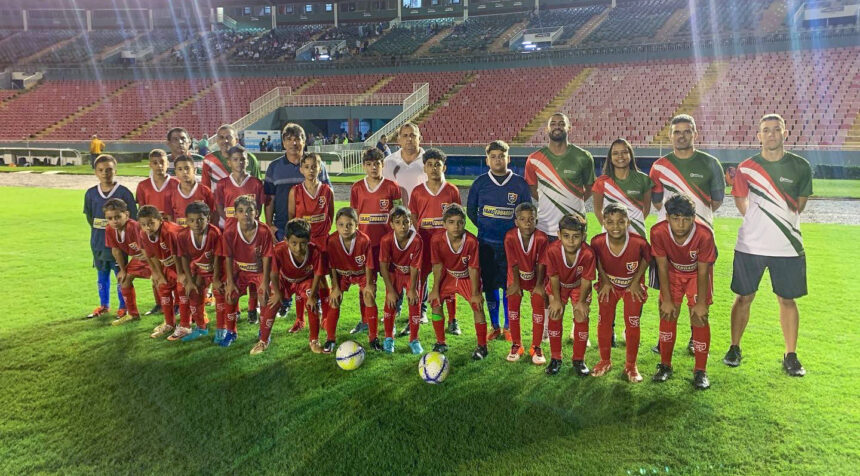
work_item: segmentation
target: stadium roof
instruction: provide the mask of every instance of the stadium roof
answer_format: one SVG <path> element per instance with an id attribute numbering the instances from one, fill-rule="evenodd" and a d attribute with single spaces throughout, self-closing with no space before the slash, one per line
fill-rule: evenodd
<path id="1" fill-rule="evenodd" d="M 66 9 L 139 9 L 162 8 L 171 6 L 196 5 L 201 8 L 208 8 L 232 6 L 242 6 L 265 5 L 294 3 L 286 0 L 273 1 L 259 0 L 3 0 L 0 10 L 28 9 L 28 10 L 61 8 Z M 331 0 L 293 0 L 297 3 L 311 3 L 327 1 L 331 4 Z"/>

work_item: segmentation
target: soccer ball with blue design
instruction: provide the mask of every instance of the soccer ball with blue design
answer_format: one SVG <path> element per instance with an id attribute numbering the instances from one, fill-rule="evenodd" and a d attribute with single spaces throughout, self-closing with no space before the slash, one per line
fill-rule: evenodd
<path id="1" fill-rule="evenodd" d="M 419 362 L 419 374 L 424 381 L 431 384 L 438 384 L 443 382 L 449 373 L 450 367 L 449 361 L 444 354 L 437 352 L 430 352 L 422 356 Z"/>
<path id="2" fill-rule="evenodd" d="M 336 360 L 339 367 L 344 370 L 354 370 L 360 367 L 364 361 L 365 357 L 365 351 L 363 347 L 357 343 L 350 340 L 342 343 L 338 348 L 336 352 Z"/>

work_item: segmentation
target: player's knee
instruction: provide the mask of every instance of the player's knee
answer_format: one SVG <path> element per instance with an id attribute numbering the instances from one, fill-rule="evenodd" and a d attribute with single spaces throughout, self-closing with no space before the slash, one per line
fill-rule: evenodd
<path id="1" fill-rule="evenodd" d="M 755 297 L 755 293 L 750 293 L 752 294 L 744 295 L 737 295 L 736 298 L 736 303 L 743 306 L 750 306 L 753 301 Z"/>
<path id="2" fill-rule="evenodd" d="M 777 296 L 777 298 L 778 302 L 781 307 L 796 307 L 796 303 L 795 299 L 791 298 L 784 298 L 780 296 Z"/>

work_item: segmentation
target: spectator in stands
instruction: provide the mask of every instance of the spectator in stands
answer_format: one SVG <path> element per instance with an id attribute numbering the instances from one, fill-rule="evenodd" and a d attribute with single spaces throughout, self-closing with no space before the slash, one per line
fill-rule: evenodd
<path id="1" fill-rule="evenodd" d="M 94 167 L 95 159 L 103 153 L 105 147 L 105 143 L 99 139 L 97 135 L 93 133 L 89 146 L 90 156 L 91 162 L 91 166 Z"/>
<path id="2" fill-rule="evenodd" d="M 198 141 L 198 146 L 197 148 L 200 155 L 205 157 L 209 152 L 208 147 L 209 147 L 208 140 L 205 136 Z"/>
<path id="3" fill-rule="evenodd" d="M 421 135 L 418 126 L 410 121 L 400 126 L 397 138 L 400 149 L 386 157 L 383 166 L 383 177 L 396 182 L 401 187 L 404 206 L 408 206 L 409 198 L 413 189 L 426 181 L 423 159 L 424 151 L 420 146 Z"/>
<path id="4" fill-rule="evenodd" d="M 387 138 L 385 134 L 382 134 L 379 139 L 378 144 L 377 142 L 376 147 L 382 152 L 385 157 L 391 155 L 391 150 L 387 143 Z"/>
<path id="5" fill-rule="evenodd" d="M 170 153 L 168 156 L 168 175 L 172 176 L 175 175 L 173 160 L 175 158 L 184 155 L 190 156 L 194 160 L 196 172 L 199 176 L 202 172 L 203 157 L 197 154 L 191 152 L 192 141 L 190 136 L 184 128 L 178 127 L 174 127 L 167 132 L 167 143 Z"/>

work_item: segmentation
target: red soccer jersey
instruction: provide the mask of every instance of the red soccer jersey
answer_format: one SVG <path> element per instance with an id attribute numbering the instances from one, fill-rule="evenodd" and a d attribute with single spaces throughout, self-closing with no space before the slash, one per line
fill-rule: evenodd
<path id="1" fill-rule="evenodd" d="M 367 234 L 373 244 L 378 246 L 382 238 L 392 230 L 389 224 L 389 214 L 393 207 L 394 202 L 401 199 L 401 189 L 394 181 L 383 178 L 373 191 L 369 188 L 366 177 L 363 181 L 356 182 L 351 188 L 350 197 L 350 207 L 356 210 L 359 216 L 359 230 Z"/>
<path id="2" fill-rule="evenodd" d="M 326 269 L 333 269 L 341 276 L 361 276 L 365 274 L 365 267 L 368 263 L 372 263 L 373 259 L 370 240 L 367 235 L 358 230 L 348 250 L 345 246 L 343 241 L 338 233 L 333 233 L 328 237 L 326 253 Z"/>
<path id="3" fill-rule="evenodd" d="M 415 226 L 424 244 L 423 274 L 431 273 L 431 243 L 434 236 L 445 232 L 442 218 L 445 211 L 451 203 L 461 204 L 459 190 L 452 184 L 445 181 L 436 196 L 432 194 L 425 183 L 416 186 L 411 193 L 409 201 L 409 208 L 416 221 Z"/>
<path id="4" fill-rule="evenodd" d="M 217 256 L 232 257 L 234 265 L 233 270 L 234 274 L 239 272 L 259 274 L 263 272 L 262 259 L 266 257 L 273 258 L 273 235 L 270 229 L 263 223 L 256 221 L 257 228 L 252 238 L 247 242 L 242 235 L 239 221 L 231 221 L 222 234 L 221 245 L 218 250 Z"/>
<path id="5" fill-rule="evenodd" d="M 138 206 L 150 205 L 154 206 L 163 214 L 169 214 L 171 211 L 169 199 L 170 191 L 178 182 L 175 178 L 170 177 L 162 184 L 161 188 L 157 188 L 150 174 L 150 177 L 140 182 L 137 187 L 135 196 Z"/>
<path id="6" fill-rule="evenodd" d="M 176 235 L 176 247 L 174 251 L 175 254 L 188 257 L 190 261 L 191 272 L 204 277 L 212 277 L 214 269 L 214 260 L 217 259 L 217 251 L 220 245 L 221 231 L 215 226 L 210 223 L 206 232 L 203 237 L 202 242 L 197 243 L 190 228 L 184 228 Z"/>
<path id="7" fill-rule="evenodd" d="M 215 200 L 214 196 L 209 188 L 196 182 L 191 191 L 187 196 L 181 191 L 178 179 L 175 184 L 168 188 L 168 195 L 169 211 L 175 222 L 181 226 L 186 226 L 185 215 L 186 207 L 191 203 L 197 201 L 203 201 L 210 209 L 211 216 L 216 215 Z"/>
<path id="8" fill-rule="evenodd" d="M 560 241 L 556 241 L 548 246 L 544 259 L 547 276 L 558 276 L 561 289 L 570 289 L 578 287 L 582 278 L 591 281 L 596 279 L 596 261 L 594 252 L 590 246 L 583 241 L 573 261 L 569 262 Z M 546 289 L 551 292 L 551 287 L 547 279 Z"/>
<path id="9" fill-rule="evenodd" d="M 509 284 L 513 282 L 513 266 L 517 266 L 519 271 L 519 279 L 523 281 L 532 281 L 536 278 L 537 264 L 542 263 L 549 243 L 547 235 L 540 230 L 536 230 L 530 238 L 528 243 L 524 243 L 518 228 L 514 227 L 505 234 L 504 241 L 505 254 L 507 259 L 508 269 L 508 277 L 507 281 Z"/>
<path id="10" fill-rule="evenodd" d="M 594 236 L 591 243 L 591 247 L 596 257 L 597 261 L 602 267 L 604 272 L 616 289 L 625 290 L 632 284 L 632 278 L 638 269 L 641 260 L 651 261 L 650 247 L 644 238 L 636 234 L 632 234 L 628 231 L 626 235 L 626 243 L 620 255 L 616 256 L 609 250 L 608 237 L 606 233 Z"/>
<path id="11" fill-rule="evenodd" d="M 162 267 L 175 269 L 175 258 L 174 251 L 176 248 L 176 237 L 178 233 L 182 228 L 174 223 L 164 221 L 156 235 L 155 239 L 150 238 L 146 232 L 141 229 L 139 235 L 139 241 L 147 257 L 158 259 L 161 263 Z"/>
<path id="12" fill-rule="evenodd" d="M 248 174 L 241 183 L 237 183 L 231 174 L 227 179 L 219 181 L 215 194 L 215 202 L 223 207 L 226 218 L 233 218 L 235 213 L 234 204 L 236 199 L 241 196 L 247 196 L 255 202 L 257 209 L 257 215 L 260 216 L 264 200 L 263 183 L 255 177 Z"/>
<path id="13" fill-rule="evenodd" d="M 469 232 L 465 232 L 459 250 L 455 251 L 452 247 L 446 231 L 435 235 L 431 240 L 431 261 L 433 265 L 438 264 L 442 264 L 444 276 L 449 276 L 456 279 L 469 279 L 469 268 L 479 269 L 480 267 L 478 256 L 478 245 L 477 238 Z"/>
<path id="14" fill-rule="evenodd" d="M 697 270 L 699 262 L 714 263 L 716 258 L 714 237 L 710 229 L 701 222 L 695 222 L 691 231 L 684 243 L 677 243 L 672 235 L 668 221 L 662 221 L 653 226 L 650 231 L 652 256 L 666 257 L 670 265 L 668 269 L 670 273 L 695 274 Z"/>
<path id="15" fill-rule="evenodd" d="M 298 283 L 313 279 L 315 270 L 321 268 L 322 253 L 317 246 L 312 243 L 308 243 L 308 250 L 303 262 L 297 263 L 291 252 L 287 243 L 282 241 L 278 243 L 274 246 L 274 256 L 273 265 L 282 282 L 294 283 Z"/>
<path id="16" fill-rule="evenodd" d="M 121 232 L 113 228 L 108 228 L 105 233 L 105 245 L 110 248 L 118 248 L 130 258 L 145 261 L 145 256 L 139 240 L 141 231 L 140 227 L 137 221 L 129 219 L 126 224 L 125 229 Z"/>
<path id="17" fill-rule="evenodd" d="M 332 225 L 331 216 L 333 216 L 334 199 L 332 190 L 330 186 L 321 182 L 315 194 L 311 194 L 307 189 L 303 183 L 294 186 L 293 189 L 295 205 L 295 217 L 305 219 L 311 226 L 311 240 L 317 243 L 324 243 L 328 236 Z"/>
<path id="18" fill-rule="evenodd" d="M 421 270 L 423 253 L 423 243 L 420 237 L 414 230 L 402 250 L 397 243 L 397 241 L 393 231 L 383 236 L 380 243 L 380 254 L 379 261 L 389 263 L 390 269 L 397 273 L 410 277 L 411 267 Z"/>

